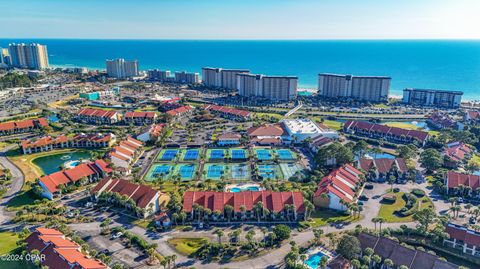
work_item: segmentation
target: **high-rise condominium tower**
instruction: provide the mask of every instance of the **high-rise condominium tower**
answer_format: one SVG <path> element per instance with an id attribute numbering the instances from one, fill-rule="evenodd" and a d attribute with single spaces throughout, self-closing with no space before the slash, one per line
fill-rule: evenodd
<path id="1" fill-rule="evenodd" d="M 36 43 L 26 44 L 23 43 L 19 44 L 11 43 L 13 44 L 9 44 L 9 54 L 11 58 L 11 65 L 15 67 L 21 68 L 25 68 L 34 69 L 38 70 L 47 68 L 49 65 L 47 47 L 46 45 L 41 45 Z"/>

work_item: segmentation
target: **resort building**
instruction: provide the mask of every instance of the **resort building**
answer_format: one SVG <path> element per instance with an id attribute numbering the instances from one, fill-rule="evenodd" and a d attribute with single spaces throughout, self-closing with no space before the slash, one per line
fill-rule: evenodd
<path id="1" fill-rule="evenodd" d="M 438 130 L 447 129 L 463 130 L 465 125 L 452 119 L 448 114 L 437 112 L 431 114 L 427 120 L 427 124 L 433 128 Z"/>
<path id="2" fill-rule="evenodd" d="M 143 219 L 160 211 L 161 207 L 167 205 L 169 198 L 167 195 L 148 186 L 135 184 L 129 181 L 121 179 L 104 178 L 90 191 L 96 201 L 104 193 L 117 193 L 121 196 L 133 200 L 138 208 L 142 209 L 143 213 Z"/>
<path id="3" fill-rule="evenodd" d="M 44 118 L 40 118 L 36 119 L 31 119 L 27 120 L 19 121 L 6 122 L 0 123 L 0 136 L 3 136 L 30 132 L 36 129 L 40 129 L 48 126 L 48 121 Z"/>
<path id="4" fill-rule="evenodd" d="M 312 138 L 310 142 L 309 143 L 308 142 L 310 151 L 315 154 L 317 153 L 319 149 L 332 143 L 333 143 L 334 140 L 331 139 L 322 135 L 318 135 L 318 136 Z"/>
<path id="5" fill-rule="evenodd" d="M 25 240 L 27 253 L 32 253 L 33 250 L 38 250 L 43 259 L 39 259 L 41 266 L 54 269 L 107 269 L 109 267 L 100 261 L 93 258 L 82 253 L 82 247 L 69 238 L 68 238 L 61 232 L 55 229 L 43 228 L 39 227 L 34 230 Z"/>
<path id="6" fill-rule="evenodd" d="M 240 144 L 240 141 L 242 137 L 240 134 L 236 133 L 224 133 L 226 134 L 219 135 L 217 138 L 217 145 L 220 146 L 235 146 Z"/>
<path id="7" fill-rule="evenodd" d="M 237 83 L 236 87 L 240 96 L 251 97 L 258 97 L 273 101 L 288 101 L 296 98 L 297 94 L 298 77 L 288 76 L 270 76 L 250 74 L 237 74 Z"/>
<path id="8" fill-rule="evenodd" d="M 301 192 L 283 192 L 261 191 L 227 192 L 199 191 L 188 191 L 184 193 L 183 202 L 183 211 L 187 213 L 190 219 L 195 220 L 198 214 L 205 214 L 197 208 L 211 209 L 212 214 L 204 216 L 204 218 L 209 218 L 214 221 L 239 221 L 265 219 L 270 219 L 274 221 L 294 222 L 300 220 L 304 217 L 305 210 L 304 199 Z M 233 211 L 229 217 L 229 213 L 225 210 L 227 205 L 231 206 Z M 264 209 L 259 209 L 261 205 Z M 260 211 L 260 215 L 256 214 Z"/>
<path id="9" fill-rule="evenodd" d="M 403 265 L 410 269 L 458 269 L 458 265 L 445 261 L 444 261 L 437 256 L 421 250 L 417 250 L 414 248 L 410 248 L 402 245 L 398 242 L 386 237 L 377 237 L 377 236 L 365 233 L 361 233 L 357 236 L 361 245 L 362 253 L 368 248 L 372 249 L 374 253 L 382 258 L 382 266 L 379 268 L 388 268 L 383 264 L 387 258 L 392 261 L 394 265 L 392 269 L 396 268 L 397 269 Z"/>
<path id="10" fill-rule="evenodd" d="M 465 174 L 452 171 L 448 171 L 445 180 L 445 184 L 447 187 L 447 194 L 451 196 L 463 196 L 461 197 L 467 196 L 473 199 L 477 199 L 480 198 L 480 176 L 477 175 Z"/>
<path id="11" fill-rule="evenodd" d="M 261 145 L 270 145 L 270 146 L 282 144 L 284 139 L 288 138 L 288 134 L 284 128 L 284 124 L 277 123 L 275 124 L 265 124 L 255 127 L 250 127 L 247 131 L 251 143 Z"/>
<path id="12" fill-rule="evenodd" d="M 164 82 L 170 82 L 171 78 L 171 72 L 168 70 L 164 70 L 154 69 L 152 70 L 148 70 L 147 72 L 147 76 L 150 80 Z"/>
<path id="13" fill-rule="evenodd" d="M 182 118 L 193 113 L 194 109 L 194 107 L 187 105 L 188 106 L 183 106 L 167 111 L 166 114 L 170 116 L 175 120 L 181 119 Z"/>
<path id="14" fill-rule="evenodd" d="M 444 158 L 444 166 L 448 168 L 456 168 L 465 163 L 472 157 L 473 153 L 473 149 L 469 146 L 462 142 L 454 142 L 448 144 L 443 152 Z"/>
<path id="15" fill-rule="evenodd" d="M 148 127 L 138 135 L 137 135 L 136 139 L 140 141 L 145 143 L 151 141 L 156 141 L 160 135 L 162 131 L 165 126 L 165 124 L 154 124 Z"/>
<path id="16" fill-rule="evenodd" d="M 80 110 L 76 118 L 79 121 L 84 123 L 99 124 L 114 124 L 118 123 L 121 119 L 120 113 L 116 111 L 110 110 L 105 110 L 97 109 L 85 108 Z"/>
<path id="17" fill-rule="evenodd" d="M 467 110 L 465 113 L 464 117 L 464 121 L 465 121 L 469 124 L 476 124 L 480 122 L 480 111 L 474 110 Z"/>
<path id="18" fill-rule="evenodd" d="M 115 170 L 120 172 L 125 175 L 131 174 L 131 167 L 138 159 L 143 153 L 143 143 L 129 136 L 126 140 L 120 142 L 120 144 L 112 148 L 109 154 L 108 153 L 111 162 L 116 169 Z"/>
<path id="19" fill-rule="evenodd" d="M 94 162 L 86 163 L 82 163 L 70 169 L 57 172 L 44 176 L 39 179 L 39 184 L 42 189 L 42 196 L 46 198 L 51 200 L 62 195 L 61 190 L 62 190 L 62 186 L 67 187 L 72 184 L 84 184 L 93 182 L 105 177 L 114 171 L 109 167 L 105 161 L 99 159 Z"/>
<path id="20" fill-rule="evenodd" d="M 110 147 L 116 140 L 115 134 L 109 133 L 105 135 L 99 133 L 95 134 L 85 134 L 81 133 L 73 136 L 60 135 L 56 137 L 48 136 L 37 138 L 28 139 L 22 140 L 21 145 L 22 150 L 24 154 L 30 154 L 40 152 L 49 151 L 54 149 L 65 148 L 95 148 Z"/>
<path id="21" fill-rule="evenodd" d="M 405 183 L 407 179 L 408 168 L 404 159 L 402 158 L 397 158 L 393 159 L 387 158 L 378 158 L 374 159 L 368 158 L 361 158 L 358 162 L 358 166 L 364 171 L 366 172 L 366 178 L 371 181 L 382 182 L 389 181 L 391 176 L 395 177 L 397 183 Z"/>
<path id="22" fill-rule="evenodd" d="M 391 77 L 373 76 L 358 76 L 322 73 L 318 75 L 318 95 L 333 98 L 344 98 L 358 100 L 362 101 L 379 102 L 388 100 L 388 96 L 390 89 Z"/>
<path id="23" fill-rule="evenodd" d="M 237 86 L 237 75 L 244 73 L 249 73 L 249 70 L 239 69 L 225 69 L 219 68 L 203 67 L 202 70 L 202 76 L 203 84 L 208 87 L 217 88 L 221 88 L 234 90 Z"/>
<path id="24" fill-rule="evenodd" d="M 415 130 L 409 130 L 396 127 L 389 127 L 389 126 L 360 121 L 354 121 L 350 120 L 345 123 L 343 128 L 346 133 L 352 134 L 358 136 L 366 137 L 374 139 L 384 139 L 387 141 L 394 143 L 410 143 L 417 142 L 421 146 L 425 146 L 429 136 L 428 132 L 421 131 Z"/>
<path id="25" fill-rule="evenodd" d="M 107 75 L 110 77 L 118 79 L 122 79 L 135 77 L 139 76 L 138 61 L 136 60 L 130 61 L 126 61 L 126 60 L 122 58 L 117 58 L 119 59 L 110 60 L 106 60 L 106 65 Z"/>
<path id="26" fill-rule="evenodd" d="M 285 131 L 289 134 L 283 142 L 284 144 L 295 143 L 300 143 L 307 139 L 310 140 L 320 135 L 332 139 L 338 139 L 338 133 L 322 124 L 318 124 L 309 119 L 284 119 L 279 122 L 283 124 Z"/>
<path id="27" fill-rule="evenodd" d="M 174 77 L 175 82 L 177 83 L 192 84 L 196 84 L 200 82 L 199 79 L 199 74 L 197 73 L 191 73 L 184 71 L 180 72 L 175 72 Z"/>
<path id="28" fill-rule="evenodd" d="M 251 115 L 249 111 L 233 108 L 215 105 L 206 105 L 205 104 L 204 109 L 209 111 L 222 117 L 238 121 L 244 121 L 250 119 Z"/>
<path id="29" fill-rule="evenodd" d="M 443 244 L 445 245 L 461 251 L 462 252 L 469 255 L 480 257 L 480 233 L 464 226 L 457 225 L 452 223 L 448 223 L 445 232 L 449 234 L 449 238 L 444 240 Z"/>
<path id="30" fill-rule="evenodd" d="M 433 89 L 420 89 L 408 88 L 403 90 L 403 102 L 406 104 L 417 106 L 435 107 L 452 108 L 456 108 L 460 107 L 463 92 L 459 91 L 431 90 Z"/>
<path id="31" fill-rule="evenodd" d="M 155 123 L 157 119 L 157 114 L 154 112 L 142 112 L 128 111 L 130 112 L 126 112 L 123 118 L 124 122 L 128 125 L 128 124 L 139 125 L 147 125 Z"/>
<path id="32" fill-rule="evenodd" d="M 318 207 L 342 211 L 347 211 L 348 209 L 347 204 L 356 202 L 356 197 L 360 196 L 360 193 L 356 193 L 362 183 L 363 173 L 354 167 L 348 164 L 344 165 L 344 166 L 334 170 L 328 175 L 323 178 L 319 183 L 313 198 L 314 205 Z"/>
<path id="33" fill-rule="evenodd" d="M 21 68 L 26 68 L 38 70 L 48 68 L 49 64 L 48 56 L 47 47 L 46 45 L 41 45 L 36 43 L 26 44 L 22 43 L 18 44 L 12 43 L 14 44 L 9 44 L 9 53 L 11 64 L 11 66 Z"/>

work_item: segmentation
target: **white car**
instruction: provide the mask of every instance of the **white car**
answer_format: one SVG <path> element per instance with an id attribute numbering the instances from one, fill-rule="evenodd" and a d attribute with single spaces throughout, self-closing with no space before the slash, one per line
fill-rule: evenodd
<path id="1" fill-rule="evenodd" d="M 122 232 L 117 232 L 116 234 L 112 235 L 112 239 L 116 239 L 121 237 L 123 234 Z"/>

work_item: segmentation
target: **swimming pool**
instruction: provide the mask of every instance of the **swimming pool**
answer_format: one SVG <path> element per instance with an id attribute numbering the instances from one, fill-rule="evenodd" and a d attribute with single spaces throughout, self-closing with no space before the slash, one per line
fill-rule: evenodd
<path id="1" fill-rule="evenodd" d="M 311 255 L 305 260 L 305 264 L 310 268 L 314 269 L 318 268 L 318 266 L 320 263 L 321 258 L 326 255 L 320 251 L 319 251 L 316 253 Z"/>

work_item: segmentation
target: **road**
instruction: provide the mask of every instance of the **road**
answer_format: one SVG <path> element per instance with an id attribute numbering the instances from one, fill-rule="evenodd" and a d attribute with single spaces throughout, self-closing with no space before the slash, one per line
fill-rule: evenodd
<path id="1" fill-rule="evenodd" d="M 287 112 L 284 116 L 284 118 L 287 118 L 296 112 L 303 107 L 303 103 L 300 101 L 299 100 L 299 104 L 294 108 Z"/>
<path id="2" fill-rule="evenodd" d="M 9 169 L 12 175 L 12 179 L 11 184 L 7 192 L 0 201 L 0 226 L 5 229 L 7 225 L 11 225 L 11 219 L 14 215 L 14 213 L 6 211 L 6 206 L 10 200 L 14 198 L 21 190 L 23 186 L 24 182 L 24 176 L 21 170 L 15 165 L 6 157 L 6 153 L 10 150 L 16 146 L 12 145 L 0 150 L 0 164 L 7 169 Z"/>

